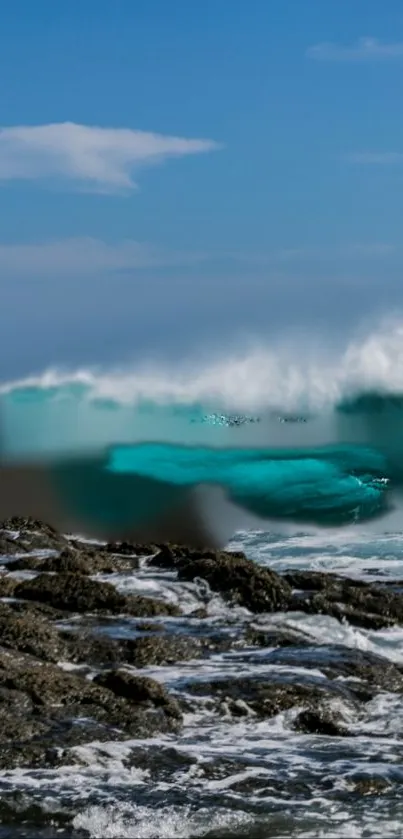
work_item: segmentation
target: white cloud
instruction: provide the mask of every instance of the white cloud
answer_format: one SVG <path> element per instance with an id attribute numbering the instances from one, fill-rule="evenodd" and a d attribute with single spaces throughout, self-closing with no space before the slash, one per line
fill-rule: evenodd
<path id="1" fill-rule="evenodd" d="M 159 249 L 151 245 L 130 240 L 124 240 L 114 244 L 109 244 L 101 240 L 88 237 L 80 237 L 49 242 L 29 244 L 0 244 L 0 279 L 7 279 L 10 275 L 45 276 L 60 276 L 89 275 L 137 269 L 164 268 L 198 263 L 204 259 L 206 255 L 194 253 L 181 253 Z"/>
<path id="2" fill-rule="evenodd" d="M 306 55 L 310 58 L 323 61 L 353 61 L 386 60 L 403 58 L 403 42 L 387 43 L 382 43 L 378 39 L 370 37 L 362 37 L 354 44 L 346 46 L 325 42 L 312 46 L 307 50 Z"/>
<path id="3" fill-rule="evenodd" d="M 346 158 L 348 162 L 361 164 L 376 165 L 386 165 L 399 164 L 403 163 L 403 153 L 399 152 L 360 152 L 356 153 L 347 154 Z"/>
<path id="4" fill-rule="evenodd" d="M 0 130 L 0 180 L 66 178 L 96 191 L 111 192 L 130 190 L 136 187 L 135 177 L 140 168 L 161 163 L 167 159 L 211 151 L 220 147 L 214 141 L 202 139 L 188 139 L 123 128 L 105 128 L 81 125 L 67 122 L 44 125 L 5 127 Z"/>

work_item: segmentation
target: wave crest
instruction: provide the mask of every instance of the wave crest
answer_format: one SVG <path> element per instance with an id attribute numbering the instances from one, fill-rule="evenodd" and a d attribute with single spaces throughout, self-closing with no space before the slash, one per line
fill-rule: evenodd
<path id="1" fill-rule="evenodd" d="M 403 324 L 386 322 L 382 327 L 359 340 L 353 341 L 342 352 L 331 354 L 323 344 L 285 343 L 269 347 L 256 347 L 248 351 L 202 363 L 184 363 L 173 368 L 165 365 L 138 364 L 131 368 L 106 370 L 90 369 L 67 371 L 49 369 L 41 375 L 2 384 L 0 390 L 3 394 L 39 388 L 53 396 L 59 394 L 61 389 L 80 391 L 93 399 L 106 399 L 123 404 L 150 402 L 158 404 L 213 404 L 220 408 L 254 412 L 267 409 L 282 409 L 288 411 L 308 410 L 315 411 L 335 404 L 345 397 L 369 391 L 403 394 Z"/>
<path id="2" fill-rule="evenodd" d="M 196 491 L 200 485 L 219 489 L 234 507 L 264 519 L 334 525 L 373 519 L 386 513 L 397 503 L 403 484 L 403 326 L 395 324 L 352 344 L 334 359 L 307 350 L 292 354 L 290 346 L 271 351 L 261 349 L 241 356 L 175 372 L 149 367 L 130 372 L 78 371 L 72 374 L 49 371 L 42 376 L 4 385 L 0 394 L 3 458 L 20 462 L 29 457 L 46 463 L 46 478 L 59 508 L 94 533 L 148 533 L 162 531 L 156 520 L 182 522 L 175 532 L 185 533 L 185 517 L 193 523 L 186 530 L 188 542 L 198 529 Z M 36 479 L 45 481 L 43 470 Z"/>

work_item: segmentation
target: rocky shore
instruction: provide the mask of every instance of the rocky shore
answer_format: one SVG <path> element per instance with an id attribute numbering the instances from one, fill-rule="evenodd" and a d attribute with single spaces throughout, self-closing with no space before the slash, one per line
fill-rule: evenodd
<path id="1" fill-rule="evenodd" d="M 262 720 L 293 707 L 298 709 L 293 724 L 297 731 L 329 736 L 353 735 L 332 702 L 336 696 L 358 711 L 380 691 L 403 693 L 403 668 L 380 655 L 334 644 L 315 643 L 296 630 L 273 625 L 268 629 L 259 624 L 259 615 L 297 613 L 328 615 L 356 627 L 377 630 L 403 624 L 403 583 L 371 584 L 329 574 L 309 571 L 279 574 L 257 565 L 240 552 L 191 551 L 184 546 L 111 544 L 94 545 L 59 534 L 42 522 L 16 518 L 0 524 L 0 769 L 59 767 L 80 759 L 76 747 L 92 741 L 126 740 L 181 730 L 184 715 L 204 700 L 214 713 L 238 718 L 250 715 Z M 266 648 L 265 662 L 284 666 L 269 675 L 191 680 L 173 694 L 159 681 L 141 673 L 146 668 L 205 659 L 213 653 L 236 650 L 251 662 Z M 185 617 L 192 622 L 194 632 L 180 631 L 181 608 L 156 597 L 123 593 L 114 585 L 118 574 L 137 575 L 142 564 L 155 572 L 171 574 L 172 585 L 198 582 L 201 604 Z M 226 603 L 242 610 L 242 619 L 232 624 L 228 620 L 212 629 L 203 600 L 203 591 L 220 595 Z M 121 637 L 103 631 L 117 619 L 130 621 L 131 630 Z M 304 675 L 299 678 L 287 676 L 287 667 L 303 663 Z M 317 679 L 316 673 L 319 668 L 326 678 Z M 156 758 L 150 749 L 150 762 Z"/>

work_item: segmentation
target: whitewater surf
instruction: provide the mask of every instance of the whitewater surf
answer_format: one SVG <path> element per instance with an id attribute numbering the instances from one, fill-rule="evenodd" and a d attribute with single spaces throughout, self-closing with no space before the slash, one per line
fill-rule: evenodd
<path id="1" fill-rule="evenodd" d="M 0 395 L 1 443 L 0 518 L 22 513 L 47 520 L 60 529 L 77 530 L 93 537 L 185 542 L 189 544 L 216 544 L 223 538 L 217 531 L 217 505 L 210 503 L 213 491 L 232 509 L 232 529 L 240 528 L 248 515 L 264 522 L 275 520 L 299 525 L 334 526 L 377 520 L 399 509 L 403 478 L 402 424 L 403 416 L 403 369 L 398 362 L 403 353 L 403 328 L 397 327 L 370 336 L 359 344 L 354 344 L 330 364 L 279 351 L 262 351 L 179 374 L 141 368 L 126 374 L 83 371 L 63 375 L 52 370 L 41 377 L 3 384 Z"/>

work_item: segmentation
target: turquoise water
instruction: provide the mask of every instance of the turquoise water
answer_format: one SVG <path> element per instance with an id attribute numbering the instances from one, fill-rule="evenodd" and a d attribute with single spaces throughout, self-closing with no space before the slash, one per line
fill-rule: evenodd
<path id="1" fill-rule="evenodd" d="M 186 402 L 126 401 L 115 398 L 93 398 L 87 384 L 69 382 L 48 386 L 13 387 L 2 393 L 0 404 L 3 423 L 2 446 L 3 456 L 16 461 L 30 457 L 47 460 L 55 487 L 66 507 L 95 523 L 101 520 L 119 528 L 138 525 L 168 513 L 172 505 L 181 506 L 197 486 L 218 487 L 235 507 L 260 519 L 275 519 L 334 526 L 377 518 L 395 506 L 403 479 L 402 432 L 403 400 L 398 394 L 360 393 L 322 411 L 303 415 L 285 413 L 272 409 L 251 414 L 229 412 L 217 403 Z"/>

